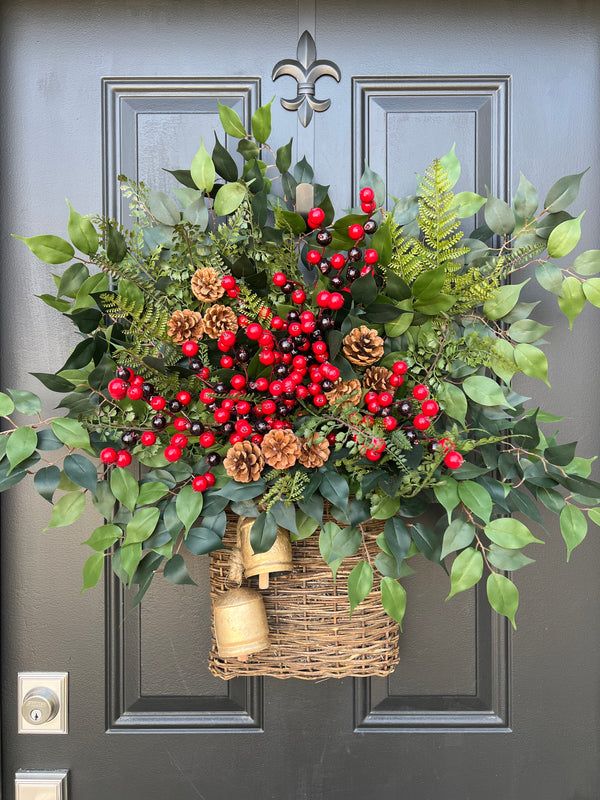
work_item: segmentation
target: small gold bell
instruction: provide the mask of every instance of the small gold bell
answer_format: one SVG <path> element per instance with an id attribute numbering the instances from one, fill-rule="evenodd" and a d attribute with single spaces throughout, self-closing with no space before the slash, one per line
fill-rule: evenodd
<path id="1" fill-rule="evenodd" d="M 259 588 L 266 589 L 269 585 L 269 573 L 292 571 L 292 550 L 289 535 L 278 527 L 275 543 L 267 552 L 257 554 L 253 551 L 250 539 L 250 532 L 255 519 L 246 517 L 239 517 L 237 527 L 238 542 L 241 552 L 245 577 L 259 576 Z"/>
<path id="2" fill-rule="evenodd" d="M 222 658 L 236 658 L 245 661 L 249 655 L 266 649 L 269 645 L 269 634 L 267 618 L 262 596 L 258 591 L 248 588 L 235 588 L 215 597 L 213 603 L 214 630 L 218 653 Z"/>

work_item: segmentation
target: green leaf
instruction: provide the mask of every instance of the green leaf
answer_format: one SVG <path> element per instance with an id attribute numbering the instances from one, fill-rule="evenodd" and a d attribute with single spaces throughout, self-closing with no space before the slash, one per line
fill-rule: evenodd
<path id="1" fill-rule="evenodd" d="M 230 107 L 222 103 L 218 102 L 218 111 L 222 127 L 226 133 L 236 138 L 242 138 L 247 135 L 246 131 L 238 114 Z"/>
<path id="2" fill-rule="evenodd" d="M 526 343 L 521 343 L 516 346 L 514 350 L 514 356 L 517 367 L 525 374 L 530 377 L 541 380 L 549 386 L 548 377 L 548 363 L 546 355 L 538 348 Z"/>
<path id="3" fill-rule="evenodd" d="M 325 562 L 330 566 L 335 580 L 339 566 L 344 558 L 354 555 L 361 543 L 362 539 L 360 532 L 355 528 L 351 527 L 347 528 L 343 528 L 332 522 L 327 522 L 322 526 L 319 541 L 320 552 Z"/>
<path id="4" fill-rule="evenodd" d="M 43 498 L 52 504 L 54 493 L 58 487 L 61 475 L 60 470 L 55 464 L 42 468 L 37 471 L 34 477 L 34 487 Z"/>
<path id="5" fill-rule="evenodd" d="M 460 498 L 464 505 L 481 519 L 486 522 L 490 520 L 492 509 L 492 499 L 486 489 L 473 481 L 468 480 L 459 482 L 458 493 Z"/>
<path id="6" fill-rule="evenodd" d="M 217 216 L 225 216 L 235 211 L 240 205 L 246 195 L 246 187 L 238 182 L 223 185 L 217 192 L 214 203 L 214 211 Z"/>
<path id="7" fill-rule="evenodd" d="M 198 527 L 190 530 L 185 540 L 185 545 L 188 550 L 196 555 L 200 555 L 212 552 L 223 547 L 222 538 L 213 530 L 206 527 Z"/>
<path id="8" fill-rule="evenodd" d="M 498 287 L 492 296 L 484 303 L 483 310 L 488 319 L 493 320 L 497 320 L 503 318 L 514 308 L 518 301 L 523 287 L 530 281 L 529 279 L 519 284 L 508 284 Z"/>
<path id="9" fill-rule="evenodd" d="M 182 213 L 183 219 L 203 231 L 207 228 L 209 216 L 207 207 L 203 195 L 192 202 L 184 208 Z"/>
<path id="10" fill-rule="evenodd" d="M 393 338 L 400 336 L 408 330 L 412 323 L 414 318 L 414 314 L 409 312 L 401 314 L 396 320 L 384 324 L 385 332 L 388 337 Z"/>
<path id="11" fill-rule="evenodd" d="M 13 401 L 18 412 L 28 415 L 40 414 L 42 409 L 40 398 L 32 392 L 21 390 L 9 389 L 7 390 Z"/>
<path id="12" fill-rule="evenodd" d="M 560 530 L 567 549 L 567 562 L 569 561 L 572 551 L 583 541 L 587 534 L 588 530 L 588 522 L 583 512 L 577 507 L 571 504 L 565 505 L 560 514 Z"/>
<path id="13" fill-rule="evenodd" d="M 511 580 L 501 574 L 495 573 L 491 573 L 488 577 L 486 587 L 488 600 L 492 608 L 498 613 L 508 618 L 511 622 L 515 630 L 516 628 L 515 616 L 519 603 L 519 594 L 517 588 Z"/>
<path id="14" fill-rule="evenodd" d="M 583 292 L 587 300 L 596 307 L 600 307 L 600 278 L 591 278 L 582 283 Z"/>
<path id="15" fill-rule="evenodd" d="M 291 535 L 291 539 L 293 542 L 309 538 L 316 530 L 319 526 L 319 521 L 309 516 L 299 509 L 296 512 L 296 533 Z"/>
<path id="16" fill-rule="evenodd" d="M 6 455 L 11 467 L 9 474 L 16 466 L 24 461 L 28 458 L 35 452 L 37 445 L 37 434 L 31 427 L 23 427 L 17 429 L 9 435 L 6 445 Z"/>
<path id="17" fill-rule="evenodd" d="M 169 491 L 169 487 L 165 483 L 159 482 L 147 482 L 139 486 L 139 494 L 136 505 L 141 506 L 153 504 L 157 502 Z"/>
<path id="18" fill-rule="evenodd" d="M 547 326 L 530 319 L 524 319 L 516 322 L 511 325 L 508 330 L 509 336 L 515 341 L 521 343 L 531 343 L 540 339 L 551 330 L 551 326 Z M 516 363 L 518 364 L 518 359 Z"/>
<path id="19" fill-rule="evenodd" d="M 488 538 L 493 542 L 506 549 L 518 549 L 532 543 L 538 543 L 543 544 L 543 542 L 532 535 L 529 529 L 521 522 L 515 519 L 509 518 L 500 518 L 492 521 L 485 526 L 484 530 Z"/>
<path id="20" fill-rule="evenodd" d="M 565 256 L 573 250 L 579 242 L 581 235 L 581 220 L 586 212 L 584 211 L 577 217 L 563 222 L 553 229 L 548 238 L 547 249 L 549 255 L 553 258 L 561 258 Z"/>
<path id="21" fill-rule="evenodd" d="M 451 522 L 444 534 L 442 545 L 441 557 L 442 559 L 451 553 L 469 546 L 475 537 L 475 527 L 463 519 L 458 518 Z"/>
<path id="22" fill-rule="evenodd" d="M 93 553 L 86 561 L 83 568 L 83 585 L 82 590 L 84 591 L 96 586 L 102 574 L 104 563 L 104 553 Z"/>
<path id="23" fill-rule="evenodd" d="M 507 406 L 508 404 L 501 388 L 494 380 L 485 376 L 475 375 L 466 378 L 463 383 L 463 389 L 466 395 L 472 400 L 482 406 Z"/>
<path id="24" fill-rule="evenodd" d="M 468 218 L 477 213 L 486 202 L 486 198 L 478 194 L 468 191 L 464 191 L 455 195 L 451 208 L 451 211 L 460 219 Z"/>
<path id="25" fill-rule="evenodd" d="M 594 275 L 600 272 L 600 250 L 597 249 L 585 251 L 576 257 L 573 264 L 573 268 L 578 274 L 586 276 Z"/>
<path id="26" fill-rule="evenodd" d="M 138 498 L 140 489 L 137 481 L 127 469 L 118 468 L 114 468 L 111 473 L 110 478 L 110 485 L 111 491 L 117 501 L 133 512 Z"/>
<path id="27" fill-rule="evenodd" d="M 467 409 L 467 400 L 463 391 L 459 386 L 446 382 L 441 382 L 438 387 L 437 396 L 443 411 L 450 417 L 458 421 L 463 425 L 465 425 Z"/>
<path id="28" fill-rule="evenodd" d="M 109 224 L 107 227 L 106 235 L 107 239 L 106 244 L 106 250 L 107 258 L 113 263 L 120 263 L 124 259 L 127 252 L 127 246 L 126 241 L 122 233 L 113 225 Z"/>
<path id="29" fill-rule="evenodd" d="M 28 238 L 14 235 L 14 238 L 24 242 L 33 254 L 38 258 L 45 263 L 54 265 L 64 263 L 74 257 L 75 252 L 70 243 L 59 237 L 52 235 L 45 235 L 30 237 Z"/>
<path id="30" fill-rule="evenodd" d="M 267 512 L 261 512 L 256 519 L 251 529 L 250 536 L 250 542 L 254 553 L 261 553 L 266 552 L 271 549 L 275 541 L 277 533 L 277 524 L 275 519 L 271 513 Z"/>
<path id="31" fill-rule="evenodd" d="M 391 518 L 392 516 L 396 514 L 400 506 L 400 497 L 384 496 L 376 496 L 371 499 L 371 517 L 374 519 L 383 520 Z"/>
<path id="32" fill-rule="evenodd" d="M 112 524 L 105 524 L 96 528 L 88 539 L 83 543 L 97 551 L 102 552 L 113 546 L 121 537 L 122 531 L 119 526 Z"/>
<path id="33" fill-rule="evenodd" d="M 97 482 L 97 471 L 95 465 L 88 459 L 84 456 L 79 454 L 70 454 L 65 458 L 63 466 L 65 473 L 74 483 L 95 493 Z"/>
<path id="34" fill-rule="evenodd" d="M 176 507 L 177 515 L 183 524 L 187 533 L 198 518 L 202 509 L 203 503 L 203 496 L 201 492 L 195 492 L 189 483 L 178 493 L 176 501 Z"/>
<path id="35" fill-rule="evenodd" d="M 585 306 L 586 298 L 581 282 L 575 276 L 568 276 L 563 282 L 560 296 L 558 298 L 558 304 L 562 312 L 567 318 L 569 322 L 569 328 L 572 329 L 574 320 L 579 316 Z"/>
<path id="36" fill-rule="evenodd" d="M 93 256 L 97 251 L 99 244 L 99 239 L 98 234 L 90 220 L 76 212 L 68 200 L 67 202 L 69 209 L 68 232 L 71 241 L 76 248 L 87 255 Z"/>
<path id="37" fill-rule="evenodd" d="M 373 248 L 377 250 L 378 254 L 378 263 L 382 266 L 386 266 L 390 263 L 392 252 L 392 241 L 390 228 L 386 221 L 383 221 L 379 226 L 375 233 L 373 234 L 371 244 Z"/>
<path id="38" fill-rule="evenodd" d="M 253 135 L 258 142 L 263 143 L 267 142 L 271 132 L 271 105 L 273 101 L 271 100 L 270 102 L 258 108 L 252 116 L 252 131 Z"/>
<path id="39" fill-rule="evenodd" d="M 203 140 L 192 161 L 190 170 L 192 178 L 196 186 L 203 192 L 210 193 L 214 185 L 216 174 L 216 170 L 210 155 L 206 149 Z"/>
<path id="40" fill-rule="evenodd" d="M 7 417 L 12 414 L 15 409 L 15 405 L 11 397 L 4 393 L 0 392 L 0 417 Z"/>
<path id="41" fill-rule="evenodd" d="M 196 585 L 194 580 L 190 576 L 185 562 L 183 558 L 180 554 L 175 554 L 167 561 L 164 567 L 164 577 L 170 582 L 177 585 Z"/>
<path id="42" fill-rule="evenodd" d="M 438 501 L 446 511 L 449 524 L 450 524 L 453 510 L 459 505 L 460 501 L 458 493 L 458 482 L 452 478 L 446 477 L 444 481 L 434 486 L 434 493 Z"/>
<path id="43" fill-rule="evenodd" d="M 372 170 L 368 163 L 365 163 L 364 170 L 359 182 L 359 189 L 369 187 L 373 189 L 377 206 L 381 206 L 385 205 L 386 199 L 386 190 L 385 183 L 381 176 Z"/>
<path id="44" fill-rule="evenodd" d="M 381 579 L 381 597 L 382 605 L 387 614 L 399 624 L 402 631 L 402 624 L 406 609 L 406 592 L 403 586 L 396 580 L 390 577 L 386 576 Z"/>
<path id="45" fill-rule="evenodd" d="M 484 207 L 484 214 L 485 222 L 492 232 L 501 235 L 506 235 L 510 233 L 514 230 L 516 223 L 515 214 L 509 205 L 501 199 L 489 196 Z"/>
<path id="46" fill-rule="evenodd" d="M 544 452 L 544 458 L 551 463 L 558 466 L 566 466 L 570 464 L 574 458 L 577 442 L 572 442 L 567 444 L 559 445 L 547 448 Z M 587 475 L 582 476 L 587 478 Z"/>
<path id="47" fill-rule="evenodd" d="M 82 424 L 76 420 L 64 417 L 51 421 L 51 427 L 52 431 L 56 437 L 68 447 L 76 449 L 89 449 L 90 445 L 89 434 Z"/>
<path id="48" fill-rule="evenodd" d="M 142 543 L 134 543 L 129 545 L 120 547 L 113 556 L 112 561 L 113 565 L 113 569 L 119 577 L 123 576 L 123 581 L 126 577 L 128 583 L 131 581 L 142 558 Z"/>
<path id="49" fill-rule="evenodd" d="M 134 543 L 141 543 L 147 540 L 151 536 L 157 525 L 160 515 L 160 510 L 155 507 L 145 507 L 135 511 L 126 527 L 126 535 L 124 545 L 125 547 Z"/>
<path id="50" fill-rule="evenodd" d="M 408 530 L 404 522 L 398 517 L 392 517 L 387 520 L 384 527 L 384 539 L 389 551 L 396 559 L 399 566 L 406 557 L 412 541 Z"/>
<path id="51" fill-rule="evenodd" d="M 520 179 L 518 189 L 513 201 L 513 205 L 516 215 L 523 221 L 529 221 L 535 214 L 539 203 L 539 199 L 537 190 L 529 180 L 520 172 Z"/>
<path id="52" fill-rule="evenodd" d="M 562 177 L 551 187 L 544 201 L 544 208 L 549 212 L 553 212 L 564 211 L 576 198 L 578 194 L 581 180 L 587 169 L 582 172 Z"/>
<path id="53" fill-rule="evenodd" d="M 360 561 L 352 570 L 348 577 L 348 595 L 350 603 L 350 615 L 357 606 L 368 596 L 372 589 L 373 583 L 373 570 L 370 564 L 365 561 Z"/>
<path id="54" fill-rule="evenodd" d="M 68 526 L 74 523 L 82 514 L 85 508 L 85 495 L 79 491 L 74 491 L 66 494 L 61 497 L 54 506 L 52 512 L 48 526 L 45 530 Z"/>
<path id="55" fill-rule="evenodd" d="M 600 526 L 600 508 L 592 508 L 588 510 L 588 515 L 590 519 L 595 525 Z"/>
<path id="56" fill-rule="evenodd" d="M 354 303 L 366 306 L 370 305 L 375 299 L 379 293 L 379 290 L 373 275 L 369 274 L 360 277 L 351 284 L 351 292 Z"/>
<path id="57" fill-rule="evenodd" d="M 292 156 L 292 150 L 293 138 L 288 143 L 278 148 L 276 152 L 276 166 L 281 174 L 287 173 L 290 169 Z"/>
<path id="58" fill-rule="evenodd" d="M 216 172 L 228 182 L 236 181 L 238 177 L 238 168 L 233 158 L 227 149 L 220 142 L 215 131 L 215 143 L 212 155 L 212 160 L 215 166 Z"/>
<path id="59" fill-rule="evenodd" d="M 171 226 L 177 225 L 180 221 L 180 213 L 177 205 L 173 199 L 163 191 L 149 191 L 148 202 L 148 208 L 152 216 L 160 223 L 164 225 Z"/>
<path id="60" fill-rule="evenodd" d="M 534 559 L 531 559 L 519 550 L 513 550 L 502 548 L 492 543 L 488 555 L 488 559 L 490 563 L 498 569 L 506 571 L 515 571 L 529 564 L 534 563 Z"/>
<path id="61" fill-rule="evenodd" d="M 545 289 L 556 295 L 560 295 L 562 290 L 563 278 L 562 270 L 554 265 L 548 263 L 544 263 L 537 266 L 535 270 L 535 276 L 538 283 Z"/>
<path id="62" fill-rule="evenodd" d="M 459 181 L 461 173 L 461 164 L 455 152 L 456 146 L 456 142 L 451 147 L 450 151 L 440 158 L 440 163 L 447 172 L 451 188 Z"/>
<path id="63" fill-rule="evenodd" d="M 445 268 L 443 265 L 433 269 L 427 270 L 423 272 L 417 277 L 412 286 L 412 292 L 413 296 L 424 301 L 431 301 L 440 293 L 445 282 L 446 276 Z"/>
<path id="64" fill-rule="evenodd" d="M 349 488 L 346 479 L 332 470 L 329 470 L 324 473 L 320 487 L 320 493 L 335 506 L 344 509 L 348 503 L 349 495 Z"/>
<path id="65" fill-rule="evenodd" d="M 450 578 L 451 580 L 451 588 L 446 600 L 474 586 L 481 578 L 483 574 L 483 557 L 479 550 L 469 547 L 461 552 L 455 559 L 452 565 Z"/>

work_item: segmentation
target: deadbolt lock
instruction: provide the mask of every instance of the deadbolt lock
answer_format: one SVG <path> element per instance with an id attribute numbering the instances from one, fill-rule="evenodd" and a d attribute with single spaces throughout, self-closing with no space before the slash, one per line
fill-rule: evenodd
<path id="1" fill-rule="evenodd" d="M 68 733 L 68 673 L 61 673 L 24 672 L 18 674 L 19 733 L 64 734 Z"/>
<path id="2" fill-rule="evenodd" d="M 55 692 L 48 688 L 42 686 L 29 690 L 23 700 L 21 711 L 24 718 L 27 722 L 36 725 L 43 725 L 55 718 L 59 710 L 60 702 L 58 697 Z"/>

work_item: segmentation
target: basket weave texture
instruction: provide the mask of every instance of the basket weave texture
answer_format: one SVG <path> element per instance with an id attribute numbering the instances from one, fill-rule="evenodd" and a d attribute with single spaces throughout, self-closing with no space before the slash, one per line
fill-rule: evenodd
<path id="1" fill-rule="evenodd" d="M 318 533 L 292 545 L 294 569 L 291 573 L 271 575 L 269 588 L 261 592 L 265 603 L 271 643 L 268 649 L 250 656 L 246 662 L 231 658 L 222 658 L 218 655 L 213 631 L 212 647 L 209 658 L 209 669 L 215 675 L 226 680 L 241 676 L 268 676 L 282 679 L 293 678 L 308 680 L 389 675 L 398 663 L 398 626 L 384 611 L 381 605 L 379 579 L 375 570 L 373 591 L 354 611 L 350 618 L 347 591 L 347 578 L 353 567 L 366 556 L 365 547 L 372 562 L 379 551 L 375 539 L 383 530 L 384 522 L 371 520 L 361 524 L 365 546 L 355 556 L 344 559 L 338 571 L 336 583 L 319 550 Z M 228 520 L 223 549 L 211 553 L 210 582 L 212 599 L 232 586 L 228 580 L 231 552 L 236 543 L 236 518 L 232 516 Z M 252 577 L 244 583 L 255 588 L 258 579 Z M 326 511 L 324 521 L 333 520 Z"/>

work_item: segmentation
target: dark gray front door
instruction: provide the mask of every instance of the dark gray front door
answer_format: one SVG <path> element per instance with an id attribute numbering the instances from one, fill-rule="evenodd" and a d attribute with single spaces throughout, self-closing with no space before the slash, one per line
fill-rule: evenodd
<path id="1" fill-rule="evenodd" d="M 534 567 L 517 575 L 523 605 L 516 635 L 491 616 L 484 598 L 469 592 L 444 605 L 447 578 L 427 561 L 407 583 L 409 603 L 400 665 L 391 679 L 318 683 L 237 680 L 228 685 L 209 675 L 206 664 L 210 628 L 206 559 L 191 566 L 200 586 L 177 588 L 156 581 L 140 612 L 132 610 L 113 583 L 81 597 L 79 590 L 84 541 L 91 517 L 75 530 L 43 533 L 48 507 L 30 488 L 21 485 L 4 497 L 2 520 L 3 788 L 9 799 L 16 769 L 70 769 L 73 800 L 230 800 L 350 800 L 405 797 L 414 800 L 596 800 L 600 795 L 598 750 L 600 651 L 600 541 L 591 535 L 566 566 L 557 529 Z M 50 291 L 51 275 L 7 236 L 65 230 L 65 195 L 84 213 L 104 207 L 120 214 L 115 179 L 120 171 L 166 188 L 171 179 L 160 167 L 187 167 L 202 135 L 208 141 L 217 122 L 216 99 L 232 104 L 246 120 L 260 100 L 296 94 L 293 80 L 270 81 L 273 63 L 294 56 L 299 33 L 307 27 L 316 38 L 319 57 L 335 60 L 343 74 L 339 84 L 323 78 L 316 94 L 332 98 L 331 108 L 303 130 L 295 115 L 274 102 L 274 128 L 282 144 L 293 135 L 339 208 L 350 205 L 364 159 L 386 178 L 391 193 L 401 196 L 413 190 L 414 173 L 456 142 L 464 167 L 459 189 L 510 191 L 521 169 L 543 189 L 554 177 L 592 166 L 581 195 L 595 223 L 600 209 L 599 80 L 600 8 L 594 0 L 506 2 L 429 0 L 419 3 L 341 0 L 282 2 L 136 0 L 91 2 L 80 0 L 14 0 L 2 4 L 2 287 L 1 298 L 2 386 L 36 387 L 28 372 L 52 372 L 69 350 L 71 329 L 31 295 Z M 597 318 L 585 313 L 570 336 L 560 322 L 552 334 L 553 391 L 522 385 L 554 411 L 570 418 L 565 435 L 586 441 L 586 456 L 599 451 L 600 379 Z M 21 670 L 67 670 L 70 674 L 70 733 L 66 736 L 17 736 L 16 675 Z M 600 225 L 587 225 L 585 248 L 598 246 Z M 548 304 L 537 317 L 552 323 L 557 312 Z"/>

